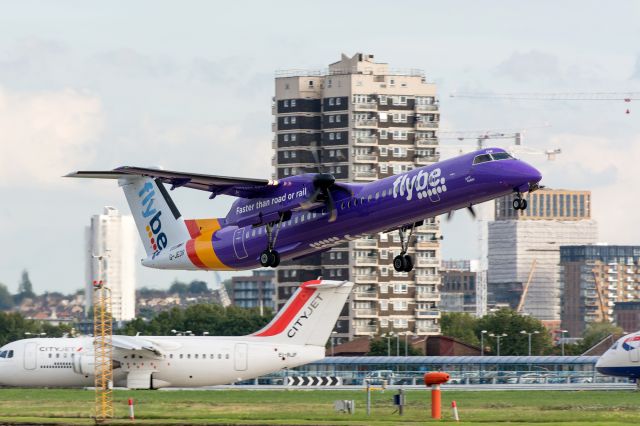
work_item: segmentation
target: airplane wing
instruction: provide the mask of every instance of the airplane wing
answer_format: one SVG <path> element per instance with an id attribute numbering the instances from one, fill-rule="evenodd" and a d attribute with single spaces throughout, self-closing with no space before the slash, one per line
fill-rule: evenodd
<path id="1" fill-rule="evenodd" d="M 130 351 L 148 351 L 158 356 L 162 355 L 162 351 L 160 347 L 152 342 L 142 337 L 136 336 L 114 335 L 112 337 L 112 344 L 115 349 Z"/>
<path id="2" fill-rule="evenodd" d="M 182 186 L 199 190 L 211 192 L 211 199 L 217 195 L 222 194 L 245 198 L 263 197 L 265 192 L 277 185 L 277 181 L 262 179 L 241 178 L 164 170 L 160 169 L 124 166 L 110 171 L 79 171 L 68 174 L 64 177 L 115 179 L 127 176 L 141 176 L 154 178 L 171 185 L 171 190 Z"/>

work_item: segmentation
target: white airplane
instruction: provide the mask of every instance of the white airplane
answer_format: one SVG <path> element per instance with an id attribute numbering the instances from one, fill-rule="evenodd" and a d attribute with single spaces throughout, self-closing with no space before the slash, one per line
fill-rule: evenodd
<path id="1" fill-rule="evenodd" d="M 254 334 L 236 337 L 192 336 L 113 336 L 114 386 L 136 389 L 155 389 L 165 387 L 193 387 L 225 384 L 254 378 L 285 368 L 291 368 L 322 359 L 325 355 L 325 345 L 353 286 L 352 282 L 316 280 L 303 283 L 268 325 Z M 93 337 L 73 338 L 37 338 L 15 341 L 0 348 L 0 385 L 20 387 L 79 387 L 92 386 L 94 379 Z"/>
<path id="2" fill-rule="evenodd" d="M 601 374 L 605 375 L 625 377 L 638 380 L 640 377 L 640 332 L 636 332 L 622 337 L 615 342 L 598 360 L 596 364 L 596 370 Z"/>

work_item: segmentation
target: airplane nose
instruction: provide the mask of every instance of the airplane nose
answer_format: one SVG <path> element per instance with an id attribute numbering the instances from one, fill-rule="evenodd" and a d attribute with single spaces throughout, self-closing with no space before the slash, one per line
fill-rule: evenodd
<path id="1" fill-rule="evenodd" d="M 518 160 L 519 161 L 512 162 L 506 170 L 504 170 L 506 183 L 513 188 L 522 192 L 525 192 L 529 190 L 539 182 L 542 178 L 540 171 L 525 162 Z"/>

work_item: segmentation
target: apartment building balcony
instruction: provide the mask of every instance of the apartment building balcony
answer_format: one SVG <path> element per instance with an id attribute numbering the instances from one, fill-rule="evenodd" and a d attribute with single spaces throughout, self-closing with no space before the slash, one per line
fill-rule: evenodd
<path id="1" fill-rule="evenodd" d="M 277 123 L 273 122 L 272 123 L 272 127 L 271 125 L 272 131 L 272 132 L 276 132 L 277 130 Z"/>
<path id="2" fill-rule="evenodd" d="M 438 146 L 438 139 L 436 138 L 420 138 L 416 139 L 415 143 L 417 147 L 429 147 Z"/>
<path id="3" fill-rule="evenodd" d="M 423 301 L 434 301 L 439 302 L 441 298 L 440 293 L 436 292 L 422 292 L 420 293 L 416 293 L 415 297 L 416 301 L 420 302 Z"/>
<path id="4" fill-rule="evenodd" d="M 428 165 L 439 161 L 440 156 L 418 156 L 416 157 L 415 158 L 415 162 L 419 165 Z"/>
<path id="5" fill-rule="evenodd" d="M 271 157 L 271 162 L 272 166 L 275 166 L 277 163 L 276 157 L 274 156 Z"/>
<path id="6" fill-rule="evenodd" d="M 377 328 L 375 325 L 371 325 L 361 326 L 356 325 L 352 328 L 354 329 L 354 334 L 357 335 L 363 335 L 376 334 L 377 332 Z"/>
<path id="7" fill-rule="evenodd" d="M 440 334 L 441 331 L 440 327 L 436 326 L 430 326 L 428 327 L 422 326 L 415 328 L 415 332 L 418 334 Z"/>
<path id="8" fill-rule="evenodd" d="M 436 310 L 416 310 L 414 315 L 418 318 L 427 318 L 436 319 L 440 318 L 441 314 L 441 312 Z"/>
<path id="9" fill-rule="evenodd" d="M 439 267 L 440 265 L 440 260 L 437 258 L 430 258 L 418 257 L 416 260 L 416 266 L 421 267 Z"/>
<path id="10" fill-rule="evenodd" d="M 416 104 L 415 109 L 417 112 L 436 111 L 438 110 L 438 105 L 434 104 L 430 104 L 426 105 L 417 105 Z"/>
<path id="11" fill-rule="evenodd" d="M 358 111 L 359 110 L 370 111 L 377 110 L 379 105 L 375 102 L 365 102 L 363 103 L 354 103 L 353 106 L 354 110 Z"/>
<path id="12" fill-rule="evenodd" d="M 375 171 L 356 171 L 358 170 L 354 171 L 354 178 L 357 179 L 368 180 L 372 181 L 377 179 L 377 172 Z"/>
<path id="13" fill-rule="evenodd" d="M 429 121 L 425 122 L 417 122 L 416 124 L 416 128 L 419 129 L 437 129 L 439 124 L 439 121 Z"/>
<path id="14" fill-rule="evenodd" d="M 416 249 L 419 250 L 432 250 L 437 248 L 440 240 L 428 241 L 430 240 L 426 241 L 418 241 L 416 244 Z"/>
<path id="15" fill-rule="evenodd" d="M 374 136 L 370 136 L 368 137 L 358 137 L 354 138 L 354 141 L 355 145 L 366 146 L 376 146 L 378 145 L 378 141 L 376 137 Z"/>
<path id="16" fill-rule="evenodd" d="M 378 282 L 377 274 L 373 273 L 372 274 L 362 275 L 355 275 L 354 278 L 354 282 L 357 284 L 377 284 Z"/>
<path id="17" fill-rule="evenodd" d="M 377 127 L 378 123 L 377 119 L 358 119 L 360 120 L 355 120 L 354 125 L 357 128 L 366 128 Z"/>
<path id="18" fill-rule="evenodd" d="M 378 243 L 377 239 L 359 239 L 354 242 L 356 250 L 357 249 L 377 249 L 378 247 Z"/>
<path id="19" fill-rule="evenodd" d="M 439 229 L 439 225 L 436 223 L 428 223 L 426 222 L 415 230 L 418 233 L 432 233 L 432 231 L 437 230 Z"/>
<path id="20" fill-rule="evenodd" d="M 441 282 L 441 277 L 438 275 L 432 274 L 434 275 L 416 275 L 416 283 L 419 284 L 430 284 L 439 285 Z"/>
<path id="21" fill-rule="evenodd" d="M 379 316 L 377 310 L 373 308 L 357 308 L 353 310 L 354 314 L 354 317 L 359 318 L 376 318 Z"/>
<path id="22" fill-rule="evenodd" d="M 373 290 L 363 290 L 361 291 L 355 291 L 353 294 L 354 300 L 361 301 L 369 301 L 376 300 L 378 299 L 378 295 L 377 291 Z"/>
<path id="23" fill-rule="evenodd" d="M 356 258 L 354 262 L 355 266 L 377 266 L 377 258 L 375 257 L 359 257 L 361 258 Z"/>
<path id="24" fill-rule="evenodd" d="M 356 154 L 354 158 L 354 162 L 357 163 L 377 163 L 378 159 L 377 155 L 371 154 Z"/>

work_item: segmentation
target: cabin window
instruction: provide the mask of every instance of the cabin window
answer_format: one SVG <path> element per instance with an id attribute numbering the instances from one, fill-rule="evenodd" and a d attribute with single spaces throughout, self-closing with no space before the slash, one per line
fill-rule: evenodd
<path id="1" fill-rule="evenodd" d="M 222 355 L 220 354 L 218 354 L 218 359 L 222 359 Z"/>
<path id="2" fill-rule="evenodd" d="M 169 357 L 171 359 L 173 359 L 173 354 L 170 354 Z"/>
<path id="3" fill-rule="evenodd" d="M 202 354 L 202 359 L 206 359 L 206 354 Z"/>
<path id="4" fill-rule="evenodd" d="M 183 356 L 185 355 L 181 354 L 179 356 L 180 359 L 183 359 Z"/>
<path id="5" fill-rule="evenodd" d="M 198 353 L 197 355 L 196 353 L 194 356 L 195 359 L 198 359 L 199 357 Z"/>
<path id="6" fill-rule="evenodd" d="M 229 359 L 229 354 L 226 354 L 225 357 L 225 359 Z"/>
<path id="7" fill-rule="evenodd" d="M 214 354 L 210 354 L 210 359 L 214 359 L 215 357 L 215 355 Z"/>

